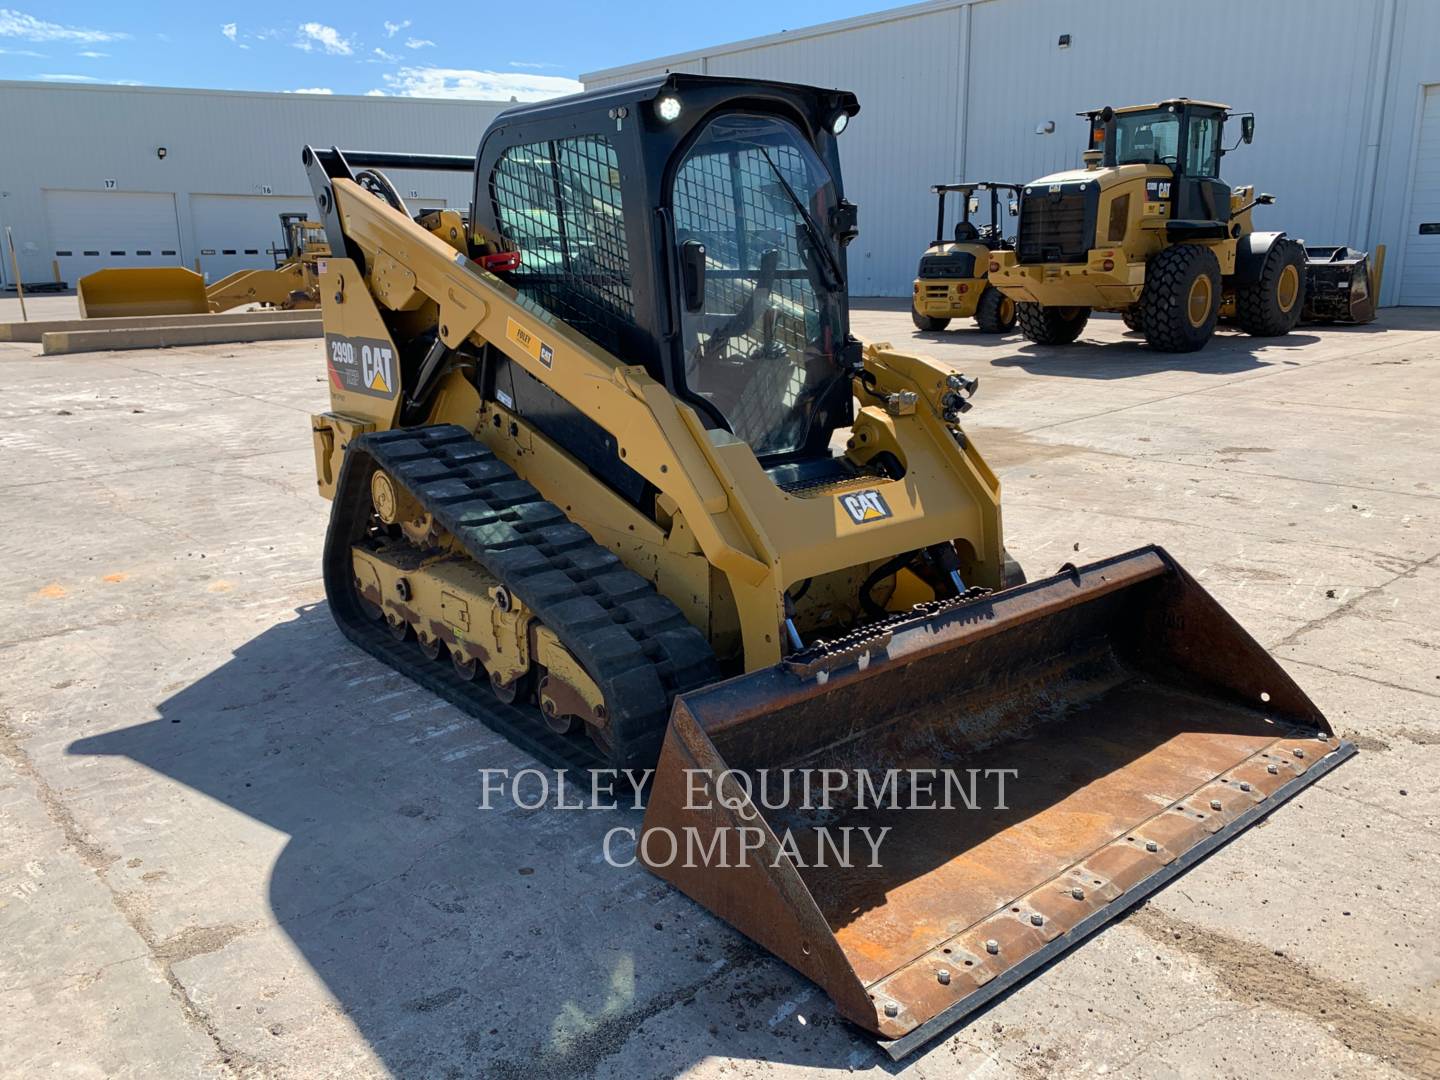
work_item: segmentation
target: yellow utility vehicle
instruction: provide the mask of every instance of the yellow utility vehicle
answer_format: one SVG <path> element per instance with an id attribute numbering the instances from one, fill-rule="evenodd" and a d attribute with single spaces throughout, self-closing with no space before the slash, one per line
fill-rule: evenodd
<path id="1" fill-rule="evenodd" d="M 1013 237 L 1006 237 L 1000 199 L 1005 196 L 1005 214 L 1013 217 L 1018 211 L 1019 185 L 985 182 L 933 185 L 931 190 L 938 198 L 935 238 L 921 257 L 913 286 L 912 320 L 918 329 L 932 332 L 944 330 L 953 318 L 974 318 L 979 329 L 986 333 L 1007 333 L 1015 327 L 1015 302 L 988 284 L 987 278 L 991 252 L 1013 249 Z M 962 215 L 948 238 L 945 229 L 947 195 L 959 194 Z M 970 218 L 980 211 L 980 195 L 986 196 L 989 204 L 989 224 L 977 227 Z"/>
<path id="2" fill-rule="evenodd" d="M 1093 310 L 1118 312 L 1159 351 L 1186 352 L 1201 348 L 1211 337 L 1224 304 L 1242 330 L 1256 336 L 1285 335 L 1297 324 L 1304 304 L 1305 252 L 1283 232 L 1255 232 L 1252 222 L 1253 207 L 1273 203 L 1274 197 L 1247 186 L 1232 188 L 1219 178 L 1222 156 L 1253 139 L 1254 114 L 1240 114 L 1241 135 L 1235 146 L 1223 146 L 1223 128 L 1233 114 L 1227 105 L 1179 98 L 1156 104 L 1085 111 L 1091 137 L 1082 168 L 1041 177 L 1023 188 L 1015 249 L 991 254 L 989 282 L 1017 303 L 1020 332 L 1039 345 L 1060 345 L 1075 341 Z"/>
<path id="3" fill-rule="evenodd" d="M 902 1055 L 1098 928 L 1353 753 L 1284 670 L 1167 554 L 1152 546 L 1024 585 L 1002 542 L 999 483 L 961 422 L 977 384 L 935 360 L 850 335 L 846 256 L 858 214 L 843 194 L 837 138 L 860 108 L 849 92 L 676 73 L 505 111 L 481 137 L 477 158 L 308 148 L 303 153 L 333 254 L 319 270 L 331 408 L 311 418 L 319 494 L 333 501 L 322 563 L 330 609 L 348 639 L 554 764 L 655 769 L 639 851 L 647 866 L 821 984 L 845 1015 Z M 956 799 L 912 813 L 858 796 L 868 782 L 904 800 L 928 769 L 949 778 L 1019 768 L 1006 797 L 973 811 Z M 413 214 L 383 170 L 422 168 L 471 174 L 472 207 Z M 817 827 L 867 829 L 885 839 L 877 861 L 815 860 L 807 850 Z M 752 780 L 787 769 L 849 778 L 826 805 L 802 796 L 801 783 L 757 802 Z M 667 839 L 733 857 L 666 860 Z"/>

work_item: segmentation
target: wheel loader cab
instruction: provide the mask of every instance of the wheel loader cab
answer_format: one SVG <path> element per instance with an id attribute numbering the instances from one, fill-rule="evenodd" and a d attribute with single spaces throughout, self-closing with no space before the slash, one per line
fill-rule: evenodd
<path id="1" fill-rule="evenodd" d="M 505 277 L 523 296 L 613 354 L 638 364 L 696 410 L 707 427 L 728 431 L 751 446 L 765 468 L 827 458 L 833 432 L 853 422 L 851 378 L 860 365 L 859 346 L 849 335 L 844 246 L 855 234 L 855 208 L 843 199 L 835 135 L 859 108 L 849 93 L 762 82 L 672 75 L 591 94 L 509 110 L 487 132 L 477 158 L 473 219 L 519 253 L 519 267 Z M 495 389 L 550 436 L 585 459 L 633 502 L 643 502 L 647 490 L 618 457 L 615 442 L 514 364 L 498 358 Z"/>
<path id="2" fill-rule="evenodd" d="M 1104 165 L 1161 165 L 1170 168 L 1173 175 L 1164 199 L 1146 200 L 1168 204 L 1168 231 L 1174 234 L 1224 236 L 1228 234 L 1231 190 L 1219 177 L 1223 127 L 1227 112 L 1225 106 L 1195 102 L 1168 102 L 1160 105 L 1109 111 L 1110 119 L 1105 122 L 1106 110 L 1090 113 L 1091 149 L 1102 151 Z"/>

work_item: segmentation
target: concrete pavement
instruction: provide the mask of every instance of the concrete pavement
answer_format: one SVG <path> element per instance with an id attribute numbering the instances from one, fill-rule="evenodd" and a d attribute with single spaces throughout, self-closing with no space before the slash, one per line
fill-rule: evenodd
<path id="1" fill-rule="evenodd" d="M 13 1076 L 816 1077 L 846 1072 L 915 1076 L 1440 1076 L 1440 716 L 1440 313 L 1392 309 L 1374 327 L 1310 329 L 1270 342 L 1223 331 L 1205 352 L 1175 358 L 1150 353 L 1113 318 L 1096 318 L 1077 346 L 1043 351 L 1016 337 L 915 333 L 901 305 L 857 303 L 856 333 L 937 355 L 982 381 L 966 426 L 1004 480 L 1007 545 L 1032 574 L 1160 542 L 1275 654 L 1362 754 L 928 1051 L 895 1066 L 837 1016 L 822 992 L 641 869 L 612 869 L 599 854 L 604 831 L 639 814 L 478 809 L 477 768 L 529 765 L 519 750 L 345 644 L 325 611 L 318 559 L 328 505 L 315 496 L 308 414 L 327 402 L 319 341 L 40 358 L 34 345 L 0 344 L 0 481 L 13 522 L 0 547 L 0 594 L 9 617 L 0 636 L 0 1073 Z"/>

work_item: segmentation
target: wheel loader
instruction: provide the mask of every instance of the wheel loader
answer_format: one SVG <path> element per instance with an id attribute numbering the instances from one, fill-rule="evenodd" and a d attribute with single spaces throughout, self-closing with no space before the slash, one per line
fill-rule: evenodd
<path id="1" fill-rule="evenodd" d="M 1025 337 L 1039 345 L 1063 345 L 1077 340 L 1093 310 L 1117 312 L 1159 352 L 1189 352 L 1203 347 L 1213 334 L 1223 304 L 1241 330 L 1256 336 L 1283 336 L 1295 327 L 1304 305 L 1305 254 L 1301 245 L 1283 232 L 1257 232 L 1252 225 L 1253 208 L 1274 203 L 1274 197 L 1244 186 L 1231 189 L 1220 177 L 1221 158 L 1254 137 L 1254 114 L 1238 114 L 1242 135 L 1230 148 L 1223 145 L 1223 125 L 1236 114 L 1223 104 L 1180 98 L 1155 104 L 1084 111 L 1090 134 L 1083 168 L 1040 177 L 1023 188 L 1015 249 L 991 254 L 989 282 L 1017 303 L 1017 322 Z"/>
<path id="2" fill-rule="evenodd" d="M 314 267 L 317 259 L 329 254 L 322 227 L 302 213 L 288 212 L 280 213 L 281 245 L 268 250 L 276 262 L 273 269 L 238 270 L 207 287 L 201 274 L 183 267 L 133 268 L 106 268 L 82 277 L 76 285 L 81 318 L 217 313 L 255 304 L 282 310 L 311 309 L 319 305 Z"/>
<path id="3" fill-rule="evenodd" d="M 1026 583 L 1003 546 L 999 483 L 962 421 L 978 385 L 942 363 L 850 334 L 845 245 L 857 234 L 857 208 L 844 197 L 836 139 L 860 108 L 849 92 L 675 73 L 503 112 L 482 135 L 476 157 L 306 147 L 303 154 L 333 254 L 319 263 L 331 407 L 312 420 L 318 491 L 332 502 L 322 564 L 330 609 L 348 639 L 552 764 L 636 770 L 651 783 L 637 850 L 645 865 L 825 988 L 841 1012 L 900 1057 L 1034 971 L 1311 783 L 1353 752 L 1283 669 L 1160 547 L 1148 547 Z M 470 209 L 413 213 L 385 173 L 388 169 L 456 170 L 474 176 Z M 1003 799 L 911 810 L 895 804 L 973 770 L 1014 774 Z M 863 827 L 885 838 L 876 858 L 838 863 L 801 850 L 826 827 Z M 819 773 L 835 797 L 822 803 L 794 789 L 757 798 L 756 778 Z M 663 841 L 683 836 L 712 851 L 743 835 L 748 860 L 673 859 Z"/>
<path id="4" fill-rule="evenodd" d="M 934 185 L 931 189 L 938 200 L 935 238 L 922 255 L 913 285 L 912 320 L 920 331 L 943 331 L 954 318 L 974 318 L 978 329 L 985 333 L 1008 333 L 1015 325 L 1015 302 L 988 284 L 987 277 L 991 251 L 1013 249 L 1013 237 L 1006 237 L 1001 209 L 1002 193 L 1006 194 L 1006 213 L 1013 217 L 1018 211 L 1019 186 L 989 181 L 985 182 Z M 950 237 L 945 236 L 946 199 L 951 192 L 960 196 L 961 216 Z M 980 193 L 988 197 L 989 224 L 977 227 L 970 219 L 981 208 Z"/>

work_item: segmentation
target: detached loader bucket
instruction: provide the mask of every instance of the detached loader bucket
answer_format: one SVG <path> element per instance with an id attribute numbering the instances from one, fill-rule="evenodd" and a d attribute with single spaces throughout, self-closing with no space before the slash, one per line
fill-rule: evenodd
<path id="1" fill-rule="evenodd" d="M 1078 942 L 1354 753 L 1277 663 L 1164 551 L 1151 547 L 978 600 L 931 604 L 857 638 L 798 654 L 784 664 L 686 694 L 676 702 L 653 787 L 639 850 L 648 867 L 824 987 L 846 1017 L 881 1037 L 892 1056 L 901 1057 Z M 868 844 L 884 828 L 877 859 Z"/>
<path id="2" fill-rule="evenodd" d="M 82 319 L 146 315 L 203 314 L 210 312 L 203 276 L 183 267 L 108 268 L 83 276 L 76 285 Z"/>

